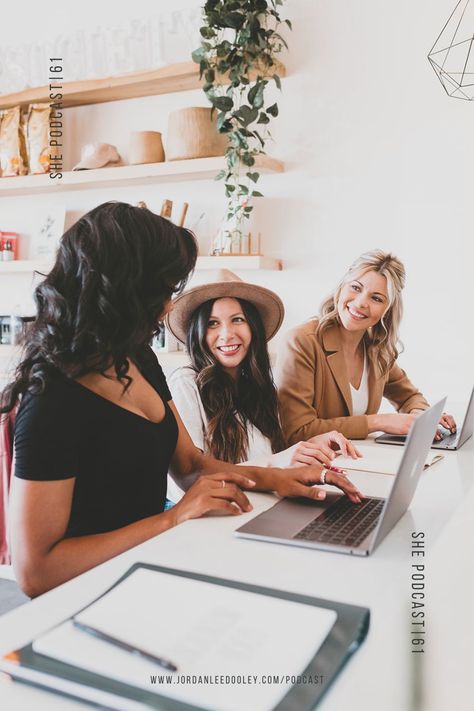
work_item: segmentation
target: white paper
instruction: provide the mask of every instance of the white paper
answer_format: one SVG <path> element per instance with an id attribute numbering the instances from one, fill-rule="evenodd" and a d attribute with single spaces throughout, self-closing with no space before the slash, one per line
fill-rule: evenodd
<path id="1" fill-rule="evenodd" d="M 396 475 L 403 455 L 404 450 L 402 446 L 370 445 L 361 445 L 357 441 L 352 444 L 364 455 L 361 459 L 356 460 L 349 457 L 338 456 L 333 462 L 335 466 L 345 469 Z M 424 468 L 429 467 L 437 461 L 443 458 L 442 454 L 430 451 L 425 462 Z"/>
<path id="2" fill-rule="evenodd" d="M 273 708 L 293 684 L 291 677 L 302 673 L 325 639 L 336 619 L 334 611 L 144 569 L 139 569 L 99 600 L 77 616 L 78 620 L 113 636 L 173 662 L 178 668 L 178 672 L 171 674 L 152 662 L 134 656 L 75 628 L 71 622 L 66 622 L 35 641 L 32 648 L 37 652 L 144 689 L 180 700 L 220 711 L 266 711 Z M 197 677 L 208 677 L 207 683 L 186 683 L 186 676 Z M 262 676 L 282 677 L 281 683 L 262 683 Z M 151 684 L 151 676 L 164 676 L 163 683 Z"/>

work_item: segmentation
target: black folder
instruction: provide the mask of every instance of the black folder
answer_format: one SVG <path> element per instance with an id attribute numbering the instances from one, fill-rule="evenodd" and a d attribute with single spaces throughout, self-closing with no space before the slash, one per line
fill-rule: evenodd
<path id="1" fill-rule="evenodd" d="M 324 678 L 320 684 L 294 684 L 275 707 L 273 711 L 308 711 L 315 708 L 351 656 L 365 639 L 369 627 L 370 611 L 366 608 L 239 582 L 190 572 L 142 563 L 135 563 L 104 595 L 138 569 L 142 568 L 166 574 L 250 592 L 266 596 L 332 610 L 336 613 L 337 617 L 328 635 L 306 668 L 301 670 L 301 675 Z M 118 711 L 133 709 L 135 702 L 145 708 L 167 711 L 207 711 L 204 707 L 187 704 L 164 695 L 141 689 L 44 656 L 35 652 L 31 643 L 0 658 L 0 671 L 6 672 L 14 679 L 70 697 L 86 701 L 93 706 Z"/>

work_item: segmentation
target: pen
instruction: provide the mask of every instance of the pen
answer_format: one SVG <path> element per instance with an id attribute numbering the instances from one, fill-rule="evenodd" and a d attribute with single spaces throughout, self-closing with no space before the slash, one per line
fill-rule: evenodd
<path id="1" fill-rule="evenodd" d="M 125 651 L 153 662 L 167 670 L 174 672 L 178 671 L 178 667 L 171 661 L 157 656 L 120 640 L 92 626 L 83 623 L 74 618 L 73 619 L 73 625 L 78 629 L 86 633 Z"/>

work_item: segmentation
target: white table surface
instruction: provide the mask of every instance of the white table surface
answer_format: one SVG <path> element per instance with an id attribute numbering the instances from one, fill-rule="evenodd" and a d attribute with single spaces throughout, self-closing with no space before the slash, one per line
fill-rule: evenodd
<path id="1" fill-rule="evenodd" d="M 232 531 L 252 516 L 273 504 L 275 497 L 265 494 L 251 494 L 254 512 L 237 517 L 215 517 L 189 521 L 109 561 L 0 618 L 0 654 L 22 646 L 94 599 L 135 562 L 140 561 L 213 575 L 369 607 L 371 611 L 371 625 L 367 639 L 345 668 L 318 708 L 322 711 L 349 709 L 356 711 L 403 711 L 414 708 L 430 711 L 466 711 L 473 708 L 474 693 L 473 674 L 473 577 L 473 523 L 474 437 L 458 452 L 446 452 L 442 460 L 423 473 L 410 508 L 371 557 L 363 558 L 235 538 Z M 413 656 L 410 652 L 411 531 L 424 531 L 426 544 L 426 652 L 423 656 L 423 705 L 412 707 L 410 681 Z M 0 706 L 9 711 L 69 711 L 91 708 L 83 703 L 69 700 L 13 682 L 5 675 L 0 675 Z M 390 476 L 353 472 L 351 478 L 367 494 L 386 497 L 394 479 Z"/>

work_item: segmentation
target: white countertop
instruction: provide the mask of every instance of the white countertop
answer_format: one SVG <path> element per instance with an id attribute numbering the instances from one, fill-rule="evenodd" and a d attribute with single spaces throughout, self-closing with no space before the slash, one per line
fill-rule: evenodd
<path id="1" fill-rule="evenodd" d="M 20 647 L 94 599 L 135 562 L 139 561 L 193 571 L 369 607 L 371 611 L 371 624 L 367 639 L 342 672 L 319 706 L 322 711 L 340 711 L 347 708 L 364 711 L 403 711 L 410 708 L 411 691 L 410 678 L 413 656 L 410 652 L 411 531 L 424 531 L 426 544 L 426 652 L 423 656 L 424 705 L 419 708 L 429 711 L 467 711 L 474 698 L 473 674 L 473 523 L 474 437 L 458 452 L 446 452 L 443 459 L 424 472 L 409 510 L 370 557 L 362 558 L 235 538 L 233 531 L 249 518 L 273 504 L 275 497 L 265 494 L 251 494 L 254 512 L 237 517 L 213 517 L 189 521 L 109 561 L 0 618 L 0 654 Z M 0 699 L 2 707 L 11 711 L 66 711 L 91 707 L 12 682 L 0 674 Z M 390 476 L 353 472 L 350 478 L 367 494 L 386 497 L 394 479 Z"/>

